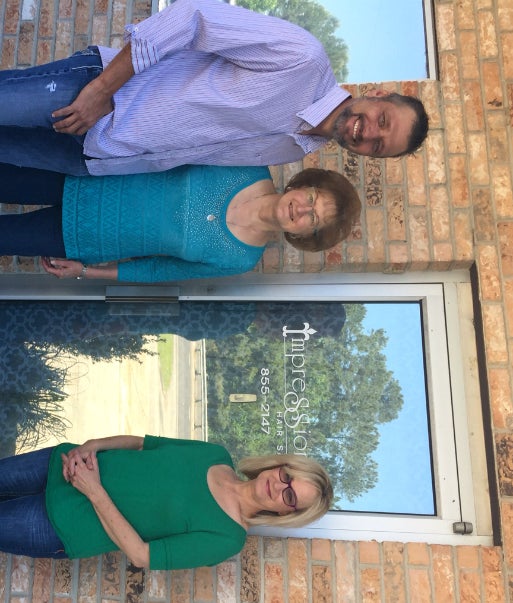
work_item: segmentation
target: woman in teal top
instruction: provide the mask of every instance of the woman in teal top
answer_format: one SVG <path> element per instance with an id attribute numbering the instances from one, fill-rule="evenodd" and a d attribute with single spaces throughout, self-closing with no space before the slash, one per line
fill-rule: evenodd
<path id="1" fill-rule="evenodd" d="M 46 271 L 61 278 L 70 277 L 103 278 L 145 282 L 168 281 L 236 274 L 251 270 L 261 258 L 266 244 L 284 232 L 286 239 L 299 249 L 317 251 L 330 247 L 347 237 L 360 213 L 360 202 L 353 186 L 338 172 L 310 168 L 293 177 L 283 194 L 277 193 L 267 167 L 184 166 L 164 172 L 123 176 L 89 177 L 66 177 L 57 173 L 0 164 L 0 203 L 52 205 L 41 210 L 0 216 L 0 255 L 43 256 L 42 264 Z"/>
<path id="2" fill-rule="evenodd" d="M 229 454 L 223 447 L 206 442 L 153 437 L 115 436 L 86 442 L 80 446 L 66 444 L 0 460 L 0 551 L 36 557 L 81 558 L 121 549 L 136 566 L 154 569 L 177 569 L 217 564 L 239 552 L 244 544 L 248 526 L 260 524 L 287 526 L 300 526 L 318 519 L 329 509 L 333 496 L 332 486 L 326 473 L 317 463 L 302 456 L 284 455 L 247 458 L 238 466 L 247 479 L 242 480 L 237 477 Z"/>

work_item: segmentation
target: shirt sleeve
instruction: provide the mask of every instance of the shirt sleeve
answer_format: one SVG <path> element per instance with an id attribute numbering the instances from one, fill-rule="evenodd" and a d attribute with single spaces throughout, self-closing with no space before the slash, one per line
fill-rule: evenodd
<path id="1" fill-rule="evenodd" d="M 132 63 L 136 74 L 156 63 L 167 55 L 184 50 L 192 50 L 216 54 L 242 67 L 256 71 L 278 71 L 295 67 L 306 62 L 315 61 L 315 68 L 323 70 L 329 69 L 329 60 L 320 42 L 305 30 L 289 22 L 215 0 L 178 0 L 168 7 L 138 24 L 128 25 L 125 30 L 125 40 L 131 43 Z"/>
<path id="2" fill-rule="evenodd" d="M 239 530 L 235 525 L 232 533 L 196 532 L 175 535 L 149 542 L 150 556 L 150 569 L 155 570 L 186 569 L 197 567 L 215 565 L 222 562 L 240 552 L 245 542 L 245 532 L 241 525 Z"/>
<path id="3" fill-rule="evenodd" d="M 184 280 L 199 278 L 220 277 L 243 273 L 252 269 L 256 263 L 256 261 L 251 265 L 247 261 L 224 266 L 216 263 L 208 263 L 190 262 L 174 257 L 156 256 L 151 258 L 136 259 L 118 263 L 118 280 L 128 282 L 162 282 Z"/>

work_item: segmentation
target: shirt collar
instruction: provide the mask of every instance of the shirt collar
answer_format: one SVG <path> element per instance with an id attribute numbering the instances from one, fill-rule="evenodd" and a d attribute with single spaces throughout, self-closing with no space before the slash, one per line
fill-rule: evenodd
<path id="1" fill-rule="evenodd" d="M 297 113 L 297 117 L 302 120 L 298 129 L 293 135 L 296 142 L 303 150 L 307 154 L 312 152 L 320 148 L 326 144 L 327 140 L 325 137 L 306 134 L 301 134 L 300 132 L 317 126 L 321 122 L 337 107 L 351 96 L 349 92 L 338 86 L 334 86 L 328 93 L 305 109 Z"/>
<path id="2" fill-rule="evenodd" d="M 349 92 L 337 85 L 330 90 L 322 97 L 303 110 L 297 113 L 297 116 L 312 127 L 316 127 L 322 121 L 339 105 L 351 96 Z"/>

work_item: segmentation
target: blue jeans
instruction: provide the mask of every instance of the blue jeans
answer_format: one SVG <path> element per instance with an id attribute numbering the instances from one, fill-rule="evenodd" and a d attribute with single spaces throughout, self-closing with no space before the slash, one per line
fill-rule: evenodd
<path id="1" fill-rule="evenodd" d="M 15 214 L 6 214 L 0 215 L 0 255 L 45 256 L 62 258 L 66 257 L 62 228 L 62 201 L 65 175 L 49 171 L 18 167 L 13 165 L 0 163 L 0 203 L 38 204 L 54 206 L 34 211 Z"/>
<path id="2" fill-rule="evenodd" d="M 66 558 L 64 546 L 53 529 L 46 512 L 45 495 L 49 460 L 53 448 L 47 448 L 42 450 L 0 459 L 0 550 L 7 553 L 37 557 Z"/>
<path id="3" fill-rule="evenodd" d="M 75 175 L 83 175 L 88 174 L 83 153 L 84 136 L 73 136 L 56 133 L 51 126 L 55 120 L 51 117 L 52 112 L 70 104 L 84 87 L 101 73 L 103 69 L 100 55 L 96 47 L 90 47 L 68 58 L 44 65 L 24 69 L 0 71 L 0 162 L 55 171 Z"/>

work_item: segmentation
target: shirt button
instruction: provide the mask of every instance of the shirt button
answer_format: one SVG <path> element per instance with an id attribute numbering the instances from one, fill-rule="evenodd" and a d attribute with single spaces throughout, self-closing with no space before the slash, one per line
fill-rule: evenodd
<path id="1" fill-rule="evenodd" d="M 216 218 L 216 216 L 212 214 L 210 214 L 207 216 L 207 220 L 210 222 L 215 220 Z"/>

